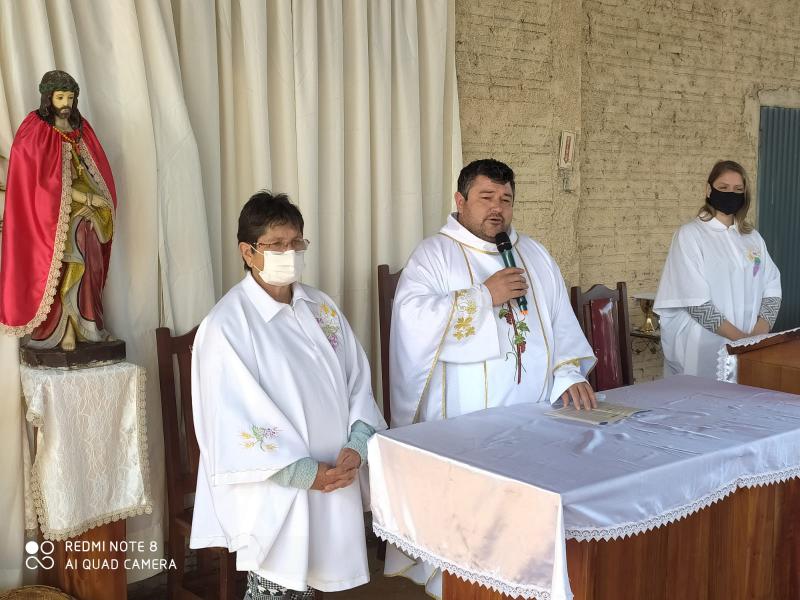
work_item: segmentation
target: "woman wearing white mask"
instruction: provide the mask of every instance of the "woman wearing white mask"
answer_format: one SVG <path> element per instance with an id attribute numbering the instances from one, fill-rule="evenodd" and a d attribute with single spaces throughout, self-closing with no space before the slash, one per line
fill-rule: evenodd
<path id="1" fill-rule="evenodd" d="M 780 273 L 770 257 L 763 239 L 746 219 L 750 204 L 750 192 L 745 171 L 741 165 L 732 161 L 719 161 L 713 168 L 707 180 L 705 203 L 694 220 L 682 226 L 674 236 L 662 275 L 655 301 L 655 310 L 660 316 L 662 345 L 665 358 L 664 375 L 687 374 L 716 378 L 718 352 L 725 343 L 745 337 L 768 333 L 774 324 L 781 302 Z"/>
<path id="2" fill-rule="evenodd" d="M 300 283 L 308 240 L 303 239 L 303 217 L 286 196 L 259 192 L 244 205 L 239 218 L 238 242 L 247 275 L 219 301 L 199 327 L 193 348 L 192 381 L 194 420 L 201 456 L 190 546 L 194 548 L 221 546 L 237 552 L 237 569 L 249 571 L 246 600 L 313 598 L 314 589 L 331 592 L 352 588 L 369 581 L 358 470 L 366 461 L 366 440 L 385 425 L 372 396 L 370 371 L 365 354 L 337 305 L 322 291 Z"/>

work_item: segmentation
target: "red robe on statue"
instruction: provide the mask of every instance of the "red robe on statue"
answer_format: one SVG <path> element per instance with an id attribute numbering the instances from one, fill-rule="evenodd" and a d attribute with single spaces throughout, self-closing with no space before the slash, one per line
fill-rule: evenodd
<path id="1" fill-rule="evenodd" d="M 0 331 L 19 337 L 30 334 L 39 327 L 60 320 L 61 302 L 58 294 L 62 273 L 62 263 L 69 233 L 72 198 L 71 155 L 70 144 L 49 124 L 34 111 L 27 116 L 20 126 L 12 144 L 8 172 L 0 266 Z M 76 232 L 77 249 L 85 258 L 85 270 L 77 294 L 81 313 L 98 322 L 99 329 L 103 329 L 100 301 L 108 270 L 111 240 L 101 244 L 94 235 L 88 221 L 81 221 Z M 78 150 L 94 177 L 108 193 L 115 210 L 116 192 L 108 160 L 89 123 L 84 118 Z M 66 134 L 75 141 L 78 132 Z M 37 331 L 33 338 L 46 338 Z"/>

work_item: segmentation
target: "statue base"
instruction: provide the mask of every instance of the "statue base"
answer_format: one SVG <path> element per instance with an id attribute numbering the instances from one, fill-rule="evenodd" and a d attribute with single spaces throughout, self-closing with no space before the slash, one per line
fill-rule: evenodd
<path id="1" fill-rule="evenodd" d="M 108 342 L 78 342 L 74 351 L 65 351 L 58 347 L 50 349 L 35 349 L 24 346 L 20 347 L 20 359 L 22 363 L 32 367 L 41 367 L 75 369 L 91 367 L 123 361 L 126 357 L 126 346 L 124 341 L 119 340 Z"/>

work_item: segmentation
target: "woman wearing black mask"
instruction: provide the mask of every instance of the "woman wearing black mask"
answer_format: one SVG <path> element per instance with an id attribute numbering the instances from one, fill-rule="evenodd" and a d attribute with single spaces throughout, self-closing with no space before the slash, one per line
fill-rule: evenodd
<path id="1" fill-rule="evenodd" d="M 750 204 L 750 193 L 745 172 L 742 166 L 732 161 L 720 161 L 713 168 L 707 180 L 705 203 L 694 220 L 682 226 L 674 236 L 661 279 L 655 302 L 655 311 L 660 315 L 662 345 L 665 358 L 664 375 L 687 374 L 716 378 L 718 351 L 727 341 L 767 333 L 774 324 L 781 302 L 780 273 L 768 254 L 764 240 L 746 219 Z"/>

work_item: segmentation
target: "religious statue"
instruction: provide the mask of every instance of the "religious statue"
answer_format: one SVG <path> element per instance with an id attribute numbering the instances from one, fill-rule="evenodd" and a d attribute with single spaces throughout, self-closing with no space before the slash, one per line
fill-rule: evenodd
<path id="1" fill-rule="evenodd" d="M 34 350 L 57 349 L 64 352 L 74 351 L 78 343 L 116 342 L 105 328 L 103 317 L 102 294 L 108 271 L 116 205 L 116 192 L 108 160 L 91 126 L 78 110 L 79 87 L 75 79 L 63 70 L 45 72 L 39 85 L 41 105 L 24 119 L 14 138 L 9 160 L 0 264 L 0 332 L 24 338 L 23 347 Z"/>

